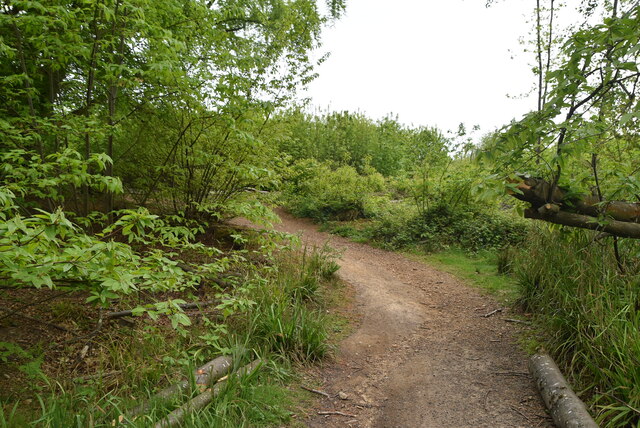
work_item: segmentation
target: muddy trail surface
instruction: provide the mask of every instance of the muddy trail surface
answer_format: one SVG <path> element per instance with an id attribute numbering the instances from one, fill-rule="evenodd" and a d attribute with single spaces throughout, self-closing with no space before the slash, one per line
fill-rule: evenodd
<path id="1" fill-rule="evenodd" d="M 305 423 L 312 427 L 553 427 L 526 367 L 527 355 L 515 344 L 519 326 L 504 321 L 509 315 L 504 311 L 488 317 L 483 316 L 501 307 L 496 301 L 467 286 L 451 275 L 400 255 L 353 242 L 318 231 L 317 226 L 307 220 L 295 218 L 283 212 L 278 212 L 283 222 L 275 227 L 279 230 L 300 235 L 307 246 L 321 246 L 326 243 L 342 252 L 338 275 L 355 289 L 354 309 L 359 320 L 353 333 L 340 343 L 335 357 L 320 369 L 321 390 L 329 394 Z M 329 415 L 318 415 L 320 411 L 336 412 Z"/>

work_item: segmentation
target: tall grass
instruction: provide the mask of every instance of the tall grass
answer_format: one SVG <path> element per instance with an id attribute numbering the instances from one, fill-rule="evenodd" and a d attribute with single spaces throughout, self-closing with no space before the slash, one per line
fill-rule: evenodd
<path id="1" fill-rule="evenodd" d="M 623 257 L 626 261 L 624 273 L 619 272 L 610 239 L 599 240 L 594 232 L 539 229 L 514 261 L 513 268 L 521 287 L 521 301 L 526 310 L 536 314 L 547 350 L 558 360 L 579 392 L 590 403 L 602 426 L 611 427 L 639 426 L 640 420 L 640 277 L 637 260 L 639 247 L 636 242 L 624 242 Z"/>

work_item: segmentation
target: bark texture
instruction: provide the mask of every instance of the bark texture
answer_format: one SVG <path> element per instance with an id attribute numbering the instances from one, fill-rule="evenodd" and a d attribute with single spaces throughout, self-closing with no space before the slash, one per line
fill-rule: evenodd
<path id="1" fill-rule="evenodd" d="M 552 358 L 546 354 L 536 354 L 531 357 L 529 364 L 529 369 L 534 379 L 542 397 L 555 423 L 558 428 L 598 428 L 598 426 L 589 414 L 585 405 L 576 395 L 566 381 Z"/>
<path id="2" fill-rule="evenodd" d="M 204 409 L 220 392 L 226 383 L 225 379 L 208 388 L 205 391 L 172 412 L 165 418 L 158 422 L 155 426 L 155 428 L 167 428 L 180 425 L 183 421 L 186 414 Z M 239 369 L 235 374 L 241 376 L 249 374 L 258 369 L 261 364 L 261 360 L 258 359 Z"/>
<path id="3" fill-rule="evenodd" d="M 531 204 L 531 208 L 525 211 L 525 218 L 536 219 L 569 226 L 605 232 L 615 236 L 640 239 L 640 203 L 620 201 L 600 201 L 599 196 L 590 195 L 584 196 L 576 196 L 557 186 L 553 186 L 545 180 L 534 178 L 522 177 L 516 186 L 517 191 L 512 191 L 511 196 Z"/>
<path id="4" fill-rule="evenodd" d="M 229 372 L 233 366 L 231 356 L 222 356 L 210 361 L 196 370 L 194 373 L 194 377 L 196 385 L 203 385 L 207 386 L 216 381 Z M 190 385 L 190 381 L 185 379 L 162 390 L 154 396 L 152 401 L 157 400 L 167 400 L 175 396 L 188 389 Z M 132 419 L 148 411 L 151 406 L 151 401 L 146 401 L 127 412 L 127 416 Z"/>

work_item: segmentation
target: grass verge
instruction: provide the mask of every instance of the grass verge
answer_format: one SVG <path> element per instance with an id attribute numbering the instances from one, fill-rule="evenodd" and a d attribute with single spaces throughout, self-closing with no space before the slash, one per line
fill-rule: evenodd
<path id="1" fill-rule="evenodd" d="M 513 304 L 518 299 L 519 289 L 517 282 L 512 276 L 498 273 L 499 261 L 499 255 L 491 251 L 481 251 L 477 253 L 471 254 L 458 249 L 448 249 L 435 253 L 423 253 L 416 251 L 405 253 L 411 257 L 425 262 L 438 269 L 449 273 L 463 280 L 468 284 L 487 292 L 505 304 Z"/>

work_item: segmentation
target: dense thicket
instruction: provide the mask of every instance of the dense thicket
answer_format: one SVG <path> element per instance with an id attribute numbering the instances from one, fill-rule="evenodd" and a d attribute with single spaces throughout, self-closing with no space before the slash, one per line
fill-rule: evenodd
<path id="1" fill-rule="evenodd" d="M 90 290 L 104 305 L 116 294 L 142 288 L 157 289 L 187 286 L 197 279 L 153 247 L 158 245 L 178 251 L 187 248 L 210 253 L 215 250 L 191 243 L 201 226 L 177 215 L 208 220 L 235 209 L 251 214 L 237 197 L 248 187 L 270 187 L 274 181 L 275 150 L 260 137 L 269 116 L 313 76 L 308 52 L 318 44 L 321 25 L 341 12 L 341 2 L 328 2 L 331 15 L 323 16 L 314 0 L 215 1 L 185 0 L 154 2 L 143 0 L 95 0 L 60 2 L 12 1 L 0 5 L 0 140 L 2 167 L 0 243 L 0 280 L 8 287 L 73 285 Z M 224 264 L 210 266 L 214 271 L 224 269 Z M 112 211 L 132 207 L 136 210 Z"/>
<path id="2" fill-rule="evenodd" d="M 490 171 L 474 158 L 475 151 L 462 126 L 456 135 L 446 135 L 435 127 L 408 127 L 389 117 L 375 122 L 360 114 L 347 112 L 312 115 L 297 110 L 276 115 L 273 125 L 285 131 L 278 134 L 279 148 L 289 161 L 289 166 L 283 169 L 283 186 L 284 202 L 294 214 L 309 217 L 324 222 L 366 219 L 357 226 L 353 224 L 334 224 L 330 226 L 334 232 L 367 240 L 392 248 L 419 247 L 430 251 L 455 246 L 471 251 L 501 248 L 521 242 L 528 228 L 501 207 L 499 198 L 485 199 L 481 188 L 482 177 Z"/>

